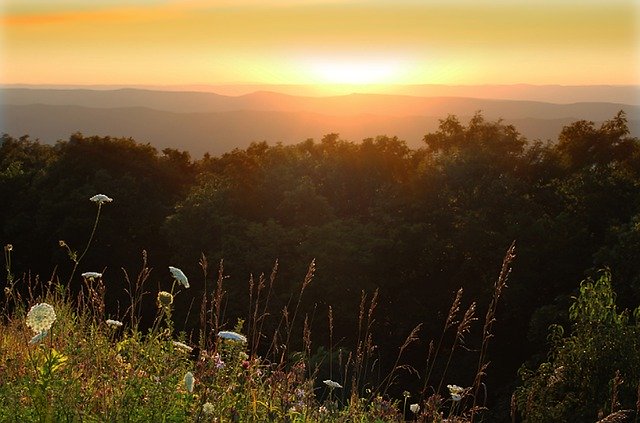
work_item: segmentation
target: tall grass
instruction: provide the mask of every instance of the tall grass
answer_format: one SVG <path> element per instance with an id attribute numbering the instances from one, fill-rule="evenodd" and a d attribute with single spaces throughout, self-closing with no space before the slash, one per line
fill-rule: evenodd
<path id="1" fill-rule="evenodd" d="M 153 289 L 147 285 L 152 273 L 143 252 L 141 268 L 134 278 L 123 268 L 121 279 L 111 274 L 107 285 L 102 274 L 84 277 L 77 291 L 68 287 L 76 281 L 75 273 L 96 232 L 101 204 L 86 248 L 80 256 L 69 256 L 75 264 L 66 284 L 55 274 L 45 282 L 28 275 L 16 279 L 11 270 L 12 247 L 5 246 L 6 285 L 0 336 L 0 398 L 0 421 L 74 422 L 93 421 L 126 422 L 150 421 L 239 422 L 285 421 L 290 422 L 378 422 L 411 420 L 429 422 L 473 422 L 482 416 L 480 388 L 488 366 L 487 347 L 495 320 L 496 305 L 506 284 L 515 246 L 508 249 L 484 323 L 477 372 L 471 387 L 444 386 L 454 351 L 460 346 L 475 320 L 475 302 L 459 317 L 463 290 L 457 292 L 436 345 L 432 340 L 423 375 L 402 360 L 408 347 L 418 340 L 422 324 L 418 324 L 399 345 L 392 367 L 382 372 L 374 341 L 375 315 L 379 294 L 362 292 L 353 351 L 340 348 L 335 357 L 333 308 L 326 309 L 329 334 L 328 354 L 312 355 L 312 319 L 307 312 L 300 323 L 304 291 L 313 281 L 315 262 L 311 262 L 295 296 L 278 313 L 269 309 L 279 265 L 276 261 L 270 276 L 249 277 L 247 319 L 229 323 L 225 317 L 224 265 L 220 260 L 216 277 L 211 279 L 207 258 L 200 257 L 202 295 L 199 300 L 199 336 L 195 340 L 176 330 L 174 319 L 174 297 L 192 294 L 167 274 L 154 275 L 171 290 Z M 35 334 L 24 324 L 29 308 L 38 303 L 50 304 L 57 316 L 49 331 Z M 398 385 L 401 371 L 422 379 L 423 391 L 392 398 L 390 388 Z M 123 286 L 130 302 L 123 312 L 105 309 L 105 296 L 117 285 Z M 447 355 L 441 357 L 446 332 L 454 328 L 456 335 Z M 144 296 L 158 297 L 154 310 L 144 309 Z M 141 316 L 156 313 L 151 328 L 143 329 Z M 445 366 L 437 381 L 432 381 L 437 360 Z M 279 319 L 272 333 L 265 333 L 268 319 Z M 292 350 L 295 339 L 300 339 L 302 352 Z"/>

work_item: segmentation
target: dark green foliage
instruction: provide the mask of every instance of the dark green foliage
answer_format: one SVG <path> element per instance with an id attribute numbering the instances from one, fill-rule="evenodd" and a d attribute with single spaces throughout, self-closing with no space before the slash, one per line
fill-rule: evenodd
<path id="1" fill-rule="evenodd" d="M 551 350 L 549 360 L 533 370 L 522 367 L 523 386 L 517 390 L 518 407 L 526 422 L 593 422 L 612 413 L 622 410 L 635 410 L 640 373 L 640 322 L 631 322 L 628 309 L 618 313 L 609 272 L 603 272 L 596 281 L 589 279 L 581 282 L 579 294 L 569 309 L 571 328 L 570 336 L 564 336 L 564 328 L 558 324 L 550 327 Z M 638 317 L 639 307 L 634 314 L 634 321 Z"/>

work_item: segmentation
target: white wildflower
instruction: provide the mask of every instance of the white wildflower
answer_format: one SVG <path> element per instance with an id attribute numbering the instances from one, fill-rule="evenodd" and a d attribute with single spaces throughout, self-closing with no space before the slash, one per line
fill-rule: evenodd
<path id="1" fill-rule="evenodd" d="M 94 272 L 86 272 L 81 274 L 82 277 L 89 280 L 93 280 L 102 278 L 102 273 Z"/>
<path id="2" fill-rule="evenodd" d="M 416 414 L 420 411 L 420 407 L 419 404 L 411 404 L 409 408 L 412 413 Z"/>
<path id="3" fill-rule="evenodd" d="M 31 307 L 26 318 L 26 325 L 30 328 L 37 334 L 38 334 L 44 331 L 49 331 L 53 323 L 56 319 L 56 315 L 52 306 L 46 303 L 40 303 Z"/>
<path id="4" fill-rule="evenodd" d="M 117 327 L 122 327 L 123 325 L 124 324 L 120 321 L 109 319 L 107 321 L 106 319 L 106 324 L 110 326 Z"/>
<path id="5" fill-rule="evenodd" d="M 48 333 L 48 331 L 43 331 L 38 334 L 32 337 L 30 341 L 29 342 L 30 345 L 36 344 L 43 340 L 46 336 Z"/>
<path id="6" fill-rule="evenodd" d="M 464 390 L 465 389 L 461 387 L 456 385 L 447 385 L 447 387 L 449 390 L 451 394 L 459 394 L 463 392 Z"/>
<path id="7" fill-rule="evenodd" d="M 459 386 L 455 385 L 447 385 L 447 389 L 448 388 L 451 395 L 451 399 L 456 402 L 460 401 L 462 399 L 462 395 L 465 389 Z"/>
<path id="8" fill-rule="evenodd" d="M 178 349 L 184 352 L 185 352 L 189 353 L 193 351 L 193 348 L 191 347 L 190 346 L 178 341 L 173 341 L 173 345 Z"/>
<path id="9" fill-rule="evenodd" d="M 342 388 L 342 386 L 337 382 L 327 379 L 328 380 L 324 380 L 323 383 L 332 389 L 337 388 Z"/>
<path id="10" fill-rule="evenodd" d="M 180 269 L 169 265 L 169 269 L 174 279 L 181 284 L 186 288 L 189 288 L 188 278 L 186 276 Z"/>
<path id="11" fill-rule="evenodd" d="M 215 407 L 209 402 L 205 402 L 203 405 L 202 410 L 205 415 L 205 416 L 209 417 L 213 415 L 215 412 Z"/>
<path id="12" fill-rule="evenodd" d="M 242 342 L 245 343 L 247 342 L 247 338 L 245 336 L 232 331 L 221 331 L 216 335 L 219 337 L 225 339 Z"/>
<path id="13" fill-rule="evenodd" d="M 114 200 L 113 199 L 103 194 L 97 194 L 90 198 L 90 201 L 97 203 L 99 205 L 103 205 L 101 204 L 111 202 Z"/>
<path id="14" fill-rule="evenodd" d="M 192 393 L 194 388 L 195 380 L 194 376 L 191 372 L 187 372 L 184 377 L 184 381 L 185 385 L 186 388 L 189 393 Z"/>

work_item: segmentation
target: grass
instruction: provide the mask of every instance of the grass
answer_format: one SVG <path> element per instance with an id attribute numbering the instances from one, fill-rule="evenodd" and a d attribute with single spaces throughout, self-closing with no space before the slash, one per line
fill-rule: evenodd
<path id="1" fill-rule="evenodd" d="M 135 279 L 124 273 L 124 282 L 130 303 L 121 316 L 112 316 L 105 306 L 106 287 L 100 274 L 84 275 L 82 285 L 74 294 L 69 287 L 74 274 L 65 285 L 56 275 L 44 282 L 32 277 L 15 278 L 11 271 L 11 246 L 4 247 L 7 280 L 0 332 L 0 398 L 0 421 L 12 422 L 388 422 L 409 420 L 429 422 L 479 422 L 483 414 L 482 380 L 487 370 L 486 352 L 495 318 L 495 308 L 507 279 L 515 251 L 512 244 L 505 258 L 484 323 L 477 372 L 470 387 L 448 386 L 448 392 L 443 388 L 453 352 L 462 342 L 475 319 L 475 302 L 460 316 L 461 289 L 456 295 L 445 322 L 443 333 L 436 346 L 431 342 L 424 374 L 401 362 L 407 347 L 418 340 L 420 325 L 416 326 L 400 345 L 395 363 L 387 374 L 376 379 L 373 375 L 376 364 L 372 331 L 378 295 L 362 293 L 355 348 L 353 352 L 335 351 L 333 343 L 333 313 L 329 307 L 327 318 L 330 336 L 328 352 L 319 358 L 312 354 L 309 315 L 302 320 L 301 299 L 315 272 L 315 263 L 311 263 L 297 294 L 281 312 L 273 334 L 263 334 L 266 318 L 277 315 L 268 309 L 278 263 L 269 277 L 249 280 L 249 314 L 246 321 L 238 320 L 232 330 L 224 318 L 224 266 L 220 261 L 216 279 L 211 279 L 206 257 L 201 258 L 205 290 L 200 301 L 199 337 L 195 342 L 176 330 L 173 318 L 173 299 L 186 291 L 180 280 L 174 280 L 170 291 L 152 292 L 145 286 L 151 272 L 143 254 L 143 265 Z M 27 324 L 29 309 L 39 303 L 50 304 L 57 317 L 47 332 L 34 332 Z M 393 398 L 389 393 L 402 371 L 408 371 L 423 381 L 423 392 Z M 102 206 L 98 202 L 98 212 L 91 236 L 82 254 L 78 255 L 65 243 L 75 273 L 93 238 Z M 444 335 L 455 330 L 455 341 L 446 357 L 440 357 Z M 144 295 L 158 296 L 154 310 L 143 309 Z M 447 364 L 437 380 L 431 380 L 436 359 Z M 141 316 L 156 313 L 149 329 L 142 329 Z M 319 368 L 328 359 L 329 379 L 321 380 Z M 291 344 L 295 338 L 301 339 L 302 351 L 293 352 Z M 333 375 L 337 355 L 340 377 Z"/>

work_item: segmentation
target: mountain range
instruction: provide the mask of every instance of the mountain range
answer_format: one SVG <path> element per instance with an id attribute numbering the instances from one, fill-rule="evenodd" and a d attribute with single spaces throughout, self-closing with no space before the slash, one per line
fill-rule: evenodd
<path id="1" fill-rule="evenodd" d="M 633 136 L 640 136 L 640 105 L 608 101 L 552 102 L 551 94 L 543 101 L 445 96 L 425 96 L 390 94 L 354 94 L 330 96 L 301 96 L 265 91 L 239 95 L 223 95 L 210 92 L 154 90 L 136 88 L 102 89 L 18 88 L 0 88 L 0 131 L 16 137 L 27 134 L 46 143 L 68 138 L 72 133 L 133 138 L 140 142 L 147 142 L 159 149 L 170 147 L 188 151 L 196 157 L 205 154 L 219 155 L 237 148 L 244 148 L 254 141 L 289 144 L 312 138 L 317 140 L 327 133 L 339 133 L 342 139 L 356 141 L 379 135 L 397 136 L 411 147 L 419 147 L 425 134 L 435 130 L 440 120 L 451 114 L 458 116 L 464 124 L 478 110 L 489 120 L 503 119 L 505 123 L 512 124 L 529 140 L 555 140 L 564 125 L 583 119 L 599 123 L 612 117 L 620 110 L 625 110 Z M 574 96 L 587 98 L 593 87 L 586 87 L 582 95 L 575 86 L 572 92 Z M 613 89 L 611 98 L 621 98 L 622 91 Z M 540 87 L 540 92 L 553 93 L 552 87 Z M 606 97 L 602 88 L 599 95 L 591 97 L 601 100 Z"/>

